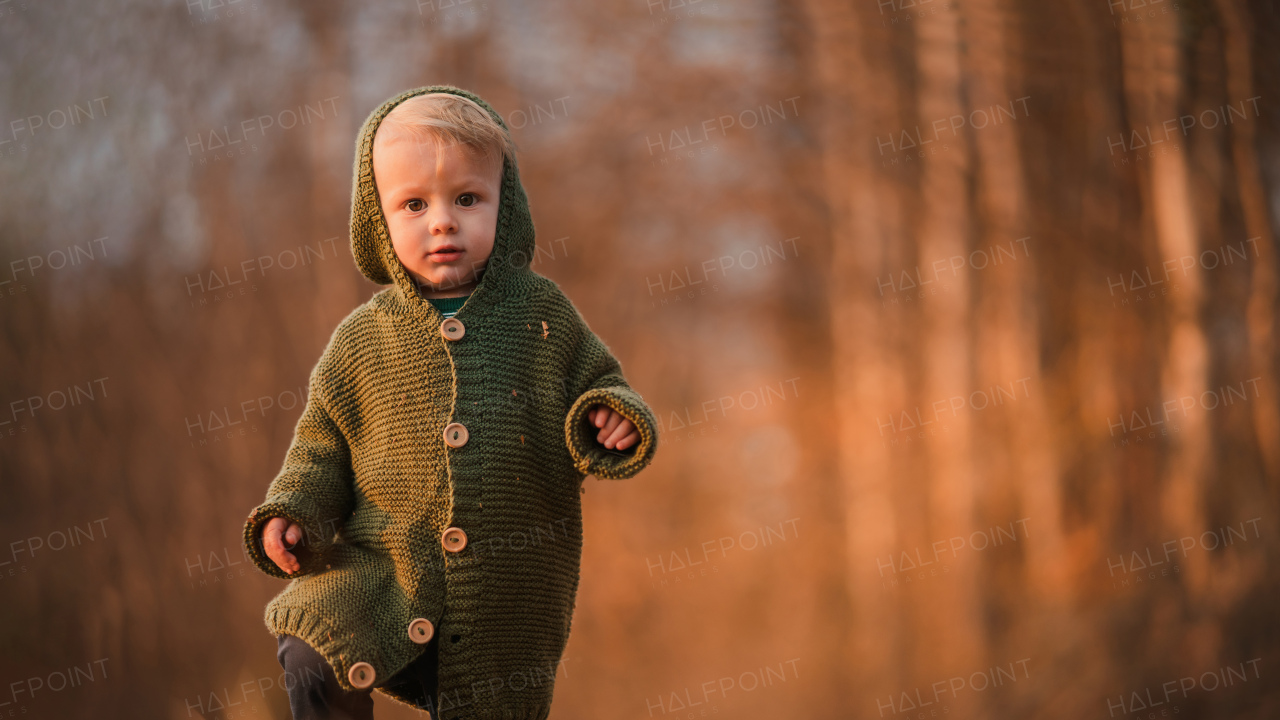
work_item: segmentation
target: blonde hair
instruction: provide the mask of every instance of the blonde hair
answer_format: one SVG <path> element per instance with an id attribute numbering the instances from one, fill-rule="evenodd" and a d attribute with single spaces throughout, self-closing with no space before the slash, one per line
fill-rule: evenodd
<path id="1" fill-rule="evenodd" d="M 379 128 L 390 126 L 420 140 L 434 143 L 437 149 L 457 144 L 464 144 L 486 159 L 515 161 L 516 146 L 507 129 L 493 118 L 483 107 L 468 98 L 452 93 L 431 93 L 412 97 L 399 104 L 386 115 Z M 375 145 L 378 138 L 375 133 Z"/>

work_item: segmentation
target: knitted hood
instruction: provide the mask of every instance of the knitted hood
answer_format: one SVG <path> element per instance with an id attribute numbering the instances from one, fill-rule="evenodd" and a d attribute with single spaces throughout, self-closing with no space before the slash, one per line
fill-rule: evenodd
<path id="1" fill-rule="evenodd" d="M 378 127 L 391 110 L 409 98 L 424 94 L 441 92 L 455 94 L 473 101 L 482 106 L 501 127 L 508 128 L 501 115 L 476 94 L 450 85 L 432 85 L 405 91 L 386 101 L 367 117 L 357 138 L 355 158 L 350 233 L 352 252 L 357 265 L 365 277 L 380 285 L 394 284 L 400 301 L 419 312 L 431 306 L 416 290 L 413 280 L 395 255 L 386 221 L 381 208 L 373 170 L 373 142 Z M 495 241 L 490 259 L 480 274 L 480 280 L 467 305 L 493 304 L 516 287 L 527 283 L 535 246 L 534 228 L 526 194 L 521 182 L 517 165 L 512 159 L 506 159 L 503 166 Z"/>

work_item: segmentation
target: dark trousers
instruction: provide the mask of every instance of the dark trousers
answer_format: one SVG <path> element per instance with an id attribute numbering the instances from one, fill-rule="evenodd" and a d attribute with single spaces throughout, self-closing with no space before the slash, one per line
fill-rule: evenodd
<path id="1" fill-rule="evenodd" d="M 331 666 L 306 642 L 294 636 L 283 635 L 278 638 L 277 659 L 286 672 L 293 676 L 292 680 L 285 678 L 293 720 L 373 720 L 372 689 L 349 692 L 342 689 Z M 429 712 L 433 720 L 438 720 L 436 709 L 438 654 L 438 641 L 434 637 L 425 647 L 422 654 L 390 679 L 386 685 L 410 697 L 416 707 Z"/>

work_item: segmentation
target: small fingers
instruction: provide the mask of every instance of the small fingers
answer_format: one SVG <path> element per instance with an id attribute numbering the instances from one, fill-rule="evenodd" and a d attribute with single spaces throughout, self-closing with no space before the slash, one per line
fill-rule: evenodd
<path id="1" fill-rule="evenodd" d="M 614 448 L 621 439 L 634 432 L 634 428 L 631 422 L 627 419 L 619 414 L 615 414 L 618 422 L 610 425 L 612 430 L 603 442 L 606 448 Z M 610 428 L 606 427 L 606 431 Z"/>
<path id="2" fill-rule="evenodd" d="M 619 450 L 624 450 L 638 442 L 640 437 L 638 431 L 633 428 L 628 434 L 616 443 L 615 447 Z"/>
<path id="3" fill-rule="evenodd" d="M 295 556 L 284 546 L 284 541 L 288 540 L 290 546 L 295 545 L 300 536 L 300 529 L 296 523 L 291 523 L 283 518 L 272 518 L 264 529 L 263 538 L 264 551 L 281 569 L 290 574 L 301 568 Z"/>
<path id="4" fill-rule="evenodd" d="M 608 410 L 607 420 L 600 431 L 597 436 L 597 441 L 603 444 L 612 434 L 620 423 L 626 419 L 611 409 Z M 606 448 L 611 446 L 606 444 Z"/>
<path id="5" fill-rule="evenodd" d="M 609 406 L 602 404 L 597 404 L 588 410 L 588 416 L 593 426 L 601 428 L 597 435 L 596 440 L 606 448 L 622 450 L 632 446 L 639 441 L 639 435 L 634 425 L 624 416 Z"/>

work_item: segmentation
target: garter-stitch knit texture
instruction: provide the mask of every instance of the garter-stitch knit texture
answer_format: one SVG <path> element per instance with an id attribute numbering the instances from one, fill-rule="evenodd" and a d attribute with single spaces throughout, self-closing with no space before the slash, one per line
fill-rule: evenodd
<path id="1" fill-rule="evenodd" d="M 300 636 L 328 660 L 345 689 L 354 690 L 347 673 L 355 662 L 372 665 L 377 689 L 404 703 L 411 700 L 382 685 L 425 649 L 411 640 L 407 627 L 416 617 L 430 620 L 439 639 L 439 716 L 443 720 L 544 720 L 549 714 L 557 667 L 571 630 L 582 546 L 581 485 L 586 475 L 625 480 L 649 464 L 659 442 L 653 412 L 623 377 L 620 365 L 555 282 L 531 271 L 535 229 L 515 161 L 504 162 L 495 247 L 476 287 L 453 319 L 465 326 L 461 339 L 443 338 L 441 313 L 419 294 L 394 253 L 374 182 L 371 147 L 376 130 L 391 109 L 409 97 L 430 92 L 451 92 L 475 101 L 505 126 L 501 116 L 477 96 L 455 87 L 440 85 L 412 89 L 387 101 L 368 116 L 356 141 L 350 241 L 357 266 L 373 282 L 390 285 L 342 319 L 309 377 L 309 394 L 284 464 L 244 526 L 244 542 L 257 567 L 275 577 L 294 579 L 266 607 L 265 622 L 272 633 Z M 306 538 L 295 550 L 302 569 L 289 577 L 266 556 L 260 540 L 264 523 L 279 515 L 303 526 Z M 598 403 L 614 408 L 637 427 L 641 442 L 626 451 L 608 450 L 598 443 L 585 412 Z M 445 445 L 443 428 L 453 422 L 464 424 L 470 438 L 458 448 Z M 466 546 L 456 553 L 442 548 L 442 533 L 453 526 L 466 533 Z"/>

